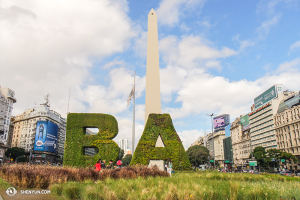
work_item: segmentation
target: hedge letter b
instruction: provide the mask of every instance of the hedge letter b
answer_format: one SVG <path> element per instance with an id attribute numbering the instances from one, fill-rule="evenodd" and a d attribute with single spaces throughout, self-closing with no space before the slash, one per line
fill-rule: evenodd
<path id="1" fill-rule="evenodd" d="M 112 160 L 117 161 L 119 153 L 119 148 L 117 144 L 112 140 L 118 133 L 118 124 L 114 116 L 106 114 L 82 113 L 69 113 L 67 117 L 66 138 L 65 144 L 64 159 L 64 166 L 74 166 L 83 167 L 94 166 L 98 159 L 107 160 L 105 161 Z M 93 156 L 84 155 L 84 147 L 94 147 L 98 148 L 99 152 Z M 99 132 L 94 135 L 86 135 L 86 128 L 98 128 Z"/>

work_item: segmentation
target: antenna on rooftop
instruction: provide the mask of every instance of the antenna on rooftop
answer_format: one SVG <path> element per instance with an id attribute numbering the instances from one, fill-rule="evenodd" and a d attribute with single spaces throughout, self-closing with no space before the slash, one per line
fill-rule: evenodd
<path id="1" fill-rule="evenodd" d="M 70 86 L 69 93 L 69 97 L 67 111 L 67 115 L 69 112 L 69 108 L 70 98 L 71 92 L 71 88 Z"/>

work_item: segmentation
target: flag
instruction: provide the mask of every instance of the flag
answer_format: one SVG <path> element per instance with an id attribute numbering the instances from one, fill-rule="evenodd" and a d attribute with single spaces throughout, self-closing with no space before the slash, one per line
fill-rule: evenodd
<path id="1" fill-rule="evenodd" d="M 127 100 L 127 107 L 129 105 L 131 100 L 135 95 L 135 87 L 134 85 Z"/>

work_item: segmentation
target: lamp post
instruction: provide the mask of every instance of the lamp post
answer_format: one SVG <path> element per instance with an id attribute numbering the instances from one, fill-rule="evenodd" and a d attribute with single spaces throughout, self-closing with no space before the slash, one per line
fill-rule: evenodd
<path id="1" fill-rule="evenodd" d="M 205 114 L 211 117 L 212 129 L 212 134 L 213 146 L 213 150 L 214 164 L 214 169 L 215 167 L 215 157 L 214 144 L 214 137 L 213 126 L 213 122 L 212 117 L 215 116 L 213 112 L 211 115 L 207 114 Z"/>

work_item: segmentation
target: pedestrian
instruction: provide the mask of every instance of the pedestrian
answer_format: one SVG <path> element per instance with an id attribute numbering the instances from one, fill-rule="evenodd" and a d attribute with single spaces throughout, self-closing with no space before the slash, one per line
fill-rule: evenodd
<path id="1" fill-rule="evenodd" d="M 94 165 L 95 171 L 101 171 L 101 159 L 99 159 L 95 165 L 95 167 Z"/>
<path id="2" fill-rule="evenodd" d="M 172 168 L 172 160 L 169 158 L 167 161 L 167 171 L 169 174 L 171 178 Z"/>
<path id="3" fill-rule="evenodd" d="M 109 164 L 107 167 L 109 169 L 114 169 L 113 161 L 111 160 L 110 159 Z"/>
<path id="4" fill-rule="evenodd" d="M 121 168 L 122 162 L 120 159 L 117 161 L 117 164 L 118 168 Z"/>
<path id="5" fill-rule="evenodd" d="M 107 162 L 104 160 L 103 160 L 101 164 L 101 169 L 105 169 L 106 167 L 105 163 Z"/>
<path id="6" fill-rule="evenodd" d="M 164 168 L 166 172 L 167 170 L 167 162 L 166 161 Z"/>

